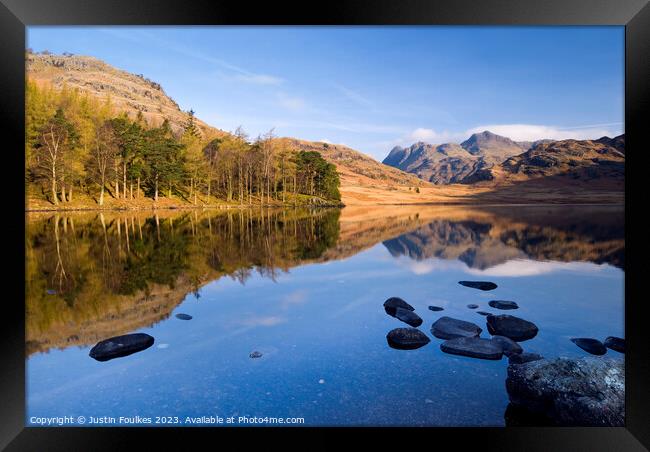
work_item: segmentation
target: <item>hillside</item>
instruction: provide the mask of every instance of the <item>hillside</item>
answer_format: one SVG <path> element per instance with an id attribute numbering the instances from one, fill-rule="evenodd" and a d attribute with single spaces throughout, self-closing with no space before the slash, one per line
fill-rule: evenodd
<path id="1" fill-rule="evenodd" d="M 625 154 L 612 145 L 604 143 L 620 144 L 624 141 L 624 135 L 612 139 L 605 137 L 595 141 L 589 140 L 564 140 L 538 144 L 526 152 L 508 159 L 495 168 L 495 176 L 515 180 L 544 177 L 559 176 L 585 180 L 608 179 L 612 182 L 623 182 L 624 172 Z"/>
<path id="2" fill-rule="evenodd" d="M 116 68 L 94 57 L 68 54 L 63 55 L 26 53 L 26 70 L 28 78 L 39 84 L 47 85 L 59 90 L 65 88 L 76 89 L 103 99 L 109 98 L 117 112 L 127 112 L 133 120 L 140 111 L 150 126 L 159 126 L 166 117 L 175 133 L 181 131 L 188 118 L 187 112 L 182 111 L 177 103 L 167 95 L 161 85 L 141 75 L 136 75 Z M 226 133 L 197 119 L 196 124 L 203 136 L 221 136 Z"/>
<path id="3" fill-rule="evenodd" d="M 180 132 L 188 119 L 188 114 L 180 109 L 177 103 L 166 93 L 161 85 L 141 75 L 135 75 L 116 68 L 96 58 L 90 56 L 41 54 L 28 53 L 26 57 L 27 77 L 38 84 L 50 86 L 57 90 L 66 88 L 79 90 L 102 99 L 109 97 L 117 112 L 127 112 L 132 119 L 140 112 L 151 126 L 159 125 L 166 117 L 175 132 Z M 343 202 L 355 202 L 360 196 L 351 192 L 361 190 L 379 198 L 384 198 L 399 192 L 409 195 L 415 195 L 415 186 L 425 187 L 429 184 L 408 173 L 386 166 L 360 152 L 345 146 L 316 142 L 312 142 L 291 138 L 282 138 L 296 150 L 317 151 L 327 160 L 336 165 L 341 179 L 341 190 Z M 219 137 L 228 133 L 209 125 L 197 118 L 196 123 L 203 137 Z"/>

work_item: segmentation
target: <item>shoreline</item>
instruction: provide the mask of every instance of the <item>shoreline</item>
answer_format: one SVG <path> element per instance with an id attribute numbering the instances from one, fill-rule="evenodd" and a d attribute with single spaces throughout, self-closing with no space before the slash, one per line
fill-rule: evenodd
<path id="1" fill-rule="evenodd" d="M 276 204 L 266 205 L 207 205 L 196 206 L 192 205 L 174 206 L 121 207 L 83 207 L 61 208 L 26 208 L 24 213 L 61 212 L 112 212 L 172 210 L 236 210 L 262 208 L 284 209 L 293 208 L 330 208 L 361 207 L 432 207 L 436 206 L 445 207 L 455 206 L 462 207 L 529 207 L 534 206 L 538 207 L 573 206 L 604 206 L 625 207 L 625 202 L 592 202 L 577 202 L 555 203 L 551 202 L 539 203 L 522 202 L 514 203 L 487 203 L 437 202 L 424 202 L 420 203 L 373 203 L 347 204 L 302 204 L 280 205 Z"/>

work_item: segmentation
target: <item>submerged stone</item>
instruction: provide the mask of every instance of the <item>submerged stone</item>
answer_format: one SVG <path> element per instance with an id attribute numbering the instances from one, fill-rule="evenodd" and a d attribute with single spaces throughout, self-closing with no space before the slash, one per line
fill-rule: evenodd
<path id="1" fill-rule="evenodd" d="M 483 316 L 487 316 L 491 314 L 489 312 L 481 311 L 476 311 L 476 313 L 481 315 Z"/>
<path id="2" fill-rule="evenodd" d="M 542 359 L 519 365 L 508 366 L 506 384 L 510 402 L 532 414 L 543 415 L 555 425 L 566 426 L 623 426 L 625 415 L 625 377 L 622 359 L 614 359 L 585 357 L 580 359 L 561 358 L 553 360 Z"/>
<path id="3" fill-rule="evenodd" d="M 479 306 L 476 304 L 469 304 L 466 306 L 470 309 L 477 309 Z"/>
<path id="4" fill-rule="evenodd" d="M 498 309 L 505 310 L 509 310 L 518 309 L 518 305 L 517 303 L 513 301 L 501 300 L 491 300 L 488 304 L 492 307 Z"/>
<path id="5" fill-rule="evenodd" d="M 431 328 L 431 331 L 434 336 L 441 339 L 451 339 L 459 337 L 475 337 L 479 336 L 482 330 L 479 326 L 471 322 L 456 319 L 445 316 L 434 322 Z"/>
<path id="6" fill-rule="evenodd" d="M 444 310 L 444 308 L 435 306 L 429 306 L 428 309 L 435 312 Z"/>
<path id="7" fill-rule="evenodd" d="M 391 297 L 385 301 L 383 305 L 385 309 L 386 313 L 392 316 L 395 316 L 397 307 L 411 311 L 415 311 L 413 307 L 402 299 L 398 297 Z"/>
<path id="8" fill-rule="evenodd" d="M 625 353 L 625 339 L 622 338 L 609 336 L 610 337 L 607 337 L 604 343 L 605 346 L 610 349 L 616 351 L 620 353 Z"/>
<path id="9" fill-rule="evenodd" d="M 534 338 L 538 332 L 538 327 L 533 323 L 517 317 L 503 314 L 504 315 L 487 315 L 487 326 L 489 334 L 504 336 L 518 342 L 528 340 Z"/>
<path id="10" fill-rule="evenodd" d="M 589 338 L 573 338 L 570 340 L 579 347 L 589 353 L 595 355 L 603 355 L 607 353 L 607 349 L 603 343 L 595 339 Z"/>
<path id="11" fill-rule="evenodd" d="M 495 283 L 484 281 L 459 281 L 459 285 L 460 284 L 464 286 L 481 290 L 486 291 L 492 290 L 497 288 L 497 285 Z"/>
<path id="12" fill-rule="evenodd" d="M 177 313 L 175 317 L 182 320 L 191 320 L 193 317 L 190 315 L 182 313 L 179 313 L 178 315 Z"/>
<path id="13" fill-rule="evenodd" d="M 465 356 L 482 359 L 498 360 L 502 358 L 503 351 L 500 344 L 491 340 L 477 337 L 458 337 L 460 338 L 451 339 L 444 342 L 440 345 L 441 350 L 446 353 Z"/>
<path id="14" fill-rule="evenodd" d="M 491 340 L 498 344 L 501 348 L 505 356 L 509 357 L 515 354 L 519 354 L 523 352 L 523 350 L 521 346 L 511 339 L 504 336 L 494 335 Z"/>
<path id="15" fill-rule="evenodd" d="M 99 342 L 89 351 L 89 356 L 98 361 L 105 361 L 120 357 L 127 356 L 146 349 L 152 346 L 154 342 L 154 338 L 148 334 L 142 333 L 134 333 L 110 338 Z"/>
<path id="16" fill-rule="evenodd" d="M 396 349 L 407 350 L 417 349 L 429 343 L 430 339 L 426 335 L 416 328 L 397 328 L 390 331 L 387 335 L 387 341 L 389 346 Z"/>
<path id="17" fill-rule="evenodd" d="M 509 364 L 523 364 L 525 363 L 539 360 L 544 359 L 543 356 L 535 353 L 525 352 L 521 352 L 523 353 L 515 354 L 509 356 Z"/>
<path id="18" fill-rule="evenodd" d="M 255 358 L 259 358 L 263 356 L 264 355 L 260 352 L 258 351 L 254 351 L 248 355 L 250 356 L 248 357 L 255 359 Z"/>
<path id="19" fill-rule="evenodd" d="M 394 317 L 410 325 L 410 326 L 417 327 L 421 325 L 423 321 L 415 312 L 400 307 L 396 308 L 396 312 Z"/>

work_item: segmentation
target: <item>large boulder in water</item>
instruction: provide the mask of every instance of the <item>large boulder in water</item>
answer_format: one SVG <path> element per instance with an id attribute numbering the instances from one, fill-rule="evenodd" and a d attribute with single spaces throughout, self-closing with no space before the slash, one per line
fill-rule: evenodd
<path id="1" fill-rule="evenodd" d="M 458 337 L 458 338 L 447 340 L 440 345 L 441 350 L 446 353 L 465 356 L 482 359 L 497 360 L 501 359 L 503 352 L 500 344 L 491 340 L 477 337 Z"/>
<path id="2" fill-rule="evenodd" d="M 385 309 L 386 313 L 392 316 L 395 316 L 397 307 L 411 311 L 413 311 L 416 309 L 402 299 L 398 297 L 391 297 L 385 301 L 383 305 Z"/>
<path id="3" fill-rule="evenodd" d="M 408 324 L 413 327 L 417 327 L 421 325 L 423 321 L 415 312 L 399 307 L 397 307 L 394 317 Z"/>
<path id="4" fill-rule="evenodd" d="M 486 291 L 492 290 L 497 288 L 497 285 L 495 283 L 484 281 L 459 281 L 459 285 L 460 284 L 464 286 L 481 290 Z"/>
<path id="5" fill-rule="evenodd" d="M 127 356 L 146 349 L 152 346 L 154 342 L 154 338 L 148 334 L 142 333 L 134 333 L 110 338 L 99 342 L 89 351 L 89 356 L 98 361 L 107 361 L 115 358 Z"/>
<path id="6" fill-rule="evenodd" d="M 482 330 L 479 326 L 471 322 L 461 320 L 443 316 L 432 324 L 431 331 L 434 336 L 441 339 L 452 339 L 460 337 L 475 337 L 479 336 Z"/>
<path id="7" fill-rule="evenodd" d="M 596 355 L 603 355 L 607 353 L 607 349 L 603 343 L 595 339 L 589 338 L 573 338 L 570 340 L 579 347 L 589 353 Z"/>
<path id="8" fill-rule="evenodd" d="M 416 328 L 397 328 L 390 331 L 387 335 L 387 341 L 389 346 L 396 349 L 407 350 L 417 349 L 429 343 L 430 339 L 426 335 Z"/>
<path id="9" fill-rule="evenodd" d="M 561 358 L 553 360 L 542 359 L 522 364 L 508 366 L 506 387 L 511 403 L 532 414 L 543 416 L 555 425 L 568 426 L 624 426 L 625 391 L 624 368 L 623 360 L 588 357 L 578 359 Z"/>
<path id="10" fill-rule="evenodd" d="M 533 323 L 523 319 L 513 316 L 503 314 L 505 315 L 491 315 L 487 316 L 487 327 L 490 334 L 495 335 L 504 336 L 518 342 L 528 340 L 534 338 L 538 332 L 538 327 Z"/>

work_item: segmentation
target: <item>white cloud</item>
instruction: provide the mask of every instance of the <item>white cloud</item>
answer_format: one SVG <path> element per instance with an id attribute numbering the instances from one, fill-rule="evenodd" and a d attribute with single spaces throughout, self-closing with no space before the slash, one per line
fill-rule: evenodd
<path id="1" fill-rule="evenodd" d="M 459 134 L 451 133 L 447 131 L 437 132 L 435 130 L 427 128 L 416 128 L 405 137 L 406 141 L 410 143 L 420 141 L 432 144 L 440 144 L 451 141 L 455 139 L 459 138 Z"/>
<path id="2" fill-rule="evenodd" d="M 321 142 L 329 144 L 333 144 L 332 141 L 331 141 L 328 139 L 322 138 L 324 139 L 320 139 L 319 142 Z"/>
<path id="3" fill-rule="evenodd" d="M 519 259 L 515 259 L 483 270 L 473 269 L 466 270 L 468 273 L 487 276 L 514 277 L 531 276 L 552 273 L 560 271 L 585 272 L 593 272 L 602 270 L 605 266 L 595 264 L 587 262 L 568 262 L 546 261 L 538 261 Z"/>
<path id="4" fill-rule="evenodd" d="M 471 268 L 465 263 L 459 260 L 452 259 L 448 260 L 436 258 L 432 258 L 418 261 L 404 257 L 397 260 L 398 264 L 406 268 L 416 275 L 425 275 L 437 271 L 447 271 L 451 270 L 460 271 L 470 274 L 480 276 L 507 277 L 517 277 L 532 276 L 565 271 L 587 273 L 602 271 L 606 266 L 587 262 L 536 261 L 527 259 L 513 259 L 482 270 L 475 268 Z"/>
<path id="5" fill-rule="evenodd" d="M 542 125 L 522 124 L 500 124 L 484 125 L 467 130 L 466 133 L 467 138 L 474 133 L 479 133 L 487 130 L 496 134 L 508 137 L 516 141 L 533 141 L 541 139 L 551 139 L 555 140 L 572 139 L 596 139 L 606 135 L 611 137 L 617 135 L 613 130 L 620 130 L 623 123 L 611 123 L 609 124 L 601 124 L 570 127 L 562 127 Z"/>
<path id="6" fill-rule="evenodd" d="M 441 144 L 450 142 L 459 143 L 465 140 L 475 133 L 479 133 L 487 130 L 498 135 L 504 136 L 516 141 L 532 141 L 543 139 L 561 140 L 566 139 L 597 139 L 603 136 L 613 137 L 622 133 L 624 123 L 606 123 L 567 127 L 526 124 L 494 124 L 478 126 L 461 132 L 437 131 L 433 129 L 420 127 L 414 129 L 410 132 L 390 141 L 384 141 L 376 143 L 380 147 L 389 149 L 395 146 L 409 146 L 416 142 L 423 142 L 431 144 Z"/>

